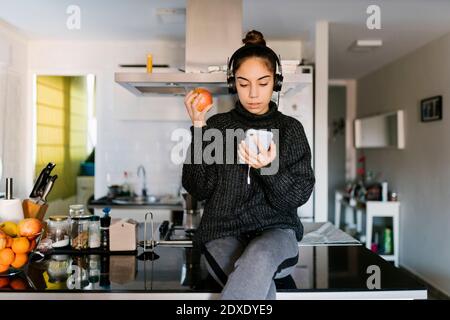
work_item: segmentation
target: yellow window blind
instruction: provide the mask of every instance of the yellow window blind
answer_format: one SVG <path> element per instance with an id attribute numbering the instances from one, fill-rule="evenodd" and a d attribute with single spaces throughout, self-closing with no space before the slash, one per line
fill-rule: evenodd
<path id="1" fill-rule="evenodd" d="M 58 174 L 58 178 L 48 200 L 62 199 L 70 197 L 76 194 L 76 177 L 79 171 L 80 163 L 87 157 L 88 111 L 86 77 L 46 76 L 38 76 L 36 89 L 37 121 L 36 177 L 49 161 L 57 164 L 52 174 Z"/>

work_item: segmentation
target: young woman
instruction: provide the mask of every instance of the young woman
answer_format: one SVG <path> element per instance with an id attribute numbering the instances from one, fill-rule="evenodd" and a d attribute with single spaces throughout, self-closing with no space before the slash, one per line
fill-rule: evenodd
<path id="1" fill-rule="evenodd" d="M 238 49 L 232 60 L 232 73 L 238 98 L 234 109 L 228 112 L 214 115 L 205 122 L 205 116 L 212 105 L 200 112 L 196 108 L 202 98 L 191 91 L 185 96 L 185 105 L 193 124 L 191 131 L 193 137 L 183 169 L 182 180 L 183 187 L 198 200 L 206 200 L 201 222 L 193 242 L 200 247 L 206 260 L 209 272 L 223 288 L 221 299 L 276 299 L 275 279 L 289 275 L 298 260 L 298 242 L 303 238 L 303 227 L 297 215 L 297 209 L 309 199 L 315 183 L 314 173 L 311 167 L 311 152 L 302 124 L 297 120 L 278 111 L 277 104 L 271 100 L 277 75 L 276 54 L 265 45 L 262 33 L 252 30 L 243 38 L 244 46 Z M 279 136 L 278 146 L 273 140 L 267 152 L 259 141 L 259 154 L 252 152 L 244 141 L 237 148 L 240 162 L 222 164 L 206 162 L 194 162 L 195 153 L 202 153 L 209 144 L 200 138 L 209 129 L 221 130 L 224 143 L 224 152 L 230 152 L 225 146 L 226 130 L 235 129 L 263 129 L 271 131 L 278 130 Z M 277 158 L 279 162 L 277 173 L 263 174 L 264 167 L 269 167 Z M 247 178 L 249 174 L 251 183 Z"/>

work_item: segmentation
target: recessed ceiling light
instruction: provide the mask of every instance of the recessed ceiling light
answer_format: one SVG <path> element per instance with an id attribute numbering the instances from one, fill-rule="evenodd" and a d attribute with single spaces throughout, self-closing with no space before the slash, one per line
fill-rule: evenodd
<path id="1" fill-rule="evenodd" d="M 381 47 L 383 45 L 383 41 L 380 39 L 372 39 L 368 40 L 357 40 L 352 43 L 349 47 L 348 50 L 354 52 L 370 52 L 377 48 Z"/>

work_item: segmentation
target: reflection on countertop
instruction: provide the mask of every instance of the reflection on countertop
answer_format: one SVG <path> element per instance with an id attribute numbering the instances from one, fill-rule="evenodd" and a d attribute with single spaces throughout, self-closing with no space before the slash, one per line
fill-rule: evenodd
<path id="1" fill-rule="evenodd" d="M 31 263 L 27 271 L 19 276 L 22 282 L 22 288 L 17 290 L 24 292 L 62 292 L 85 293 L 89 292 L 118 293 L 170 293 L 174 294 L 199 293 L 219 293 L 221 289 L 208 273 L 202 257 L 192 248 L 166 247 L 156 247 L 153 252 L 144 253 L 140 249 L 137 254 L 123 255 L 100 254 L 92 255 L 83 254 L 51 255 L 42 261 Z M 276 281 L 277 291 L 297 298 L 306 293 L 331 293 L 335 295 L 353 293 L 358 296 L 388 294 L 395 292 L 403 297 L 409 297 L 419 293 L 419 297 L 426 297 L 425 287 L 402 271 L 364 247 L 360 246 L 313 246 L 300 248 L 299 262 L 291 275 Z M 381 289 L 370 289 L 366 283 L 371 275 L 366 272 L 370 266 L 380 267 L 381 281 Z M 15 291 L 9 285 L 0 289 L 0 293 Z"/>

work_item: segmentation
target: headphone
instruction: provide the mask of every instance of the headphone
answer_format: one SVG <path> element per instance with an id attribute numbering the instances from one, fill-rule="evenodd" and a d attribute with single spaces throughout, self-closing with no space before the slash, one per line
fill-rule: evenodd
<path id="1" fill-rule="evenodd" d="M 260 50 L 261 53 L 266 53 L 274 57 L 280 73 L 275 73 L 273 91 L 280 92 L 282 87 L 283 80 L 282 69 L 280 59 L 274 51 L 270 48 L 266 46 L 253 44 L 247 44 L 235 51 L 231 57 L 228 62 L 227 69 L 227 81 L 228 91 L 231 95 L 237 93 L 236 84 L 236 80 L 234 74 L 234 70 L 232 70 L 232 66 L 234 61 L 246 51 L 248 50 L 255 49 Z"/>

